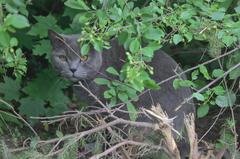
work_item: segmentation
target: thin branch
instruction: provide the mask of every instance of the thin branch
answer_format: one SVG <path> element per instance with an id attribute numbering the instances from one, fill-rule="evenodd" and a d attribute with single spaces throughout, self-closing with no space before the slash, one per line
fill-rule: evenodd
<path id="1" fill-rule="evenodd" d="M 220 111 L 216 117 L 216 118 L 213 123 L 208 129 L 202 136 L 199 140 L 198 142 L 200 143 L 203 139 L 210 131 L 216 123 L 218 120 L 223 111 L 223 107 L 221 110 L 220 108 Z"/>
<path id="2" fill-rule="evenodd" d="M 202 65 L 206 65 L 219 59 L 234 53 L 238 50 L 240 49 L 240 45 L 237 45 L 236 48 L 233 49 L 228 52 L 221 55 L 215 58 L 208 61 L 202 63 L 194 67 L 188 69 L 180 73 L 170 77 L 164 80 L 157 83 L 158 86 L 159 84 L 159 86 L 171 80 L 184 74 L 199 68 Z M 146 89 L 146 90 L 139 94 L 138 97 L 139 97 L 150 91 L 152 89 Z M 114 107 L 117 106 L 124 104 L 125 103 L 119 103 L 114 106 Z M 129 100 L 130 103 L 133 100 Z"/>
<path id="3" fill-rule="evenodd" d="M 85 136 L 90 135 L 94 133 L 102 130 L 115 125 L 120 124 L 125 124 L 137 127 L 141 127 L 150 128 L 156 130 L 154 129 L 159 129 L 158 125 L 156 124 L 145 122 L 135 122 L 126 120 L 119 118 L 111 122 L 107 123 L 103 125 L 101 125 L 92 129 L 81 132 L 75 133 L 76 134 L 65 135 L 65 136 L 61 138 L 62 141 L 67 140 L 74 137 L 78 137 L 79 139 Z M 43 145 L 44 145 L 57 142 L 60 140 L 60 138 L 55 138 L 53 139 L 52 139 L 44 141 L 42 140 L 38 142 L 38 144 Z"/>
<path id="4" fill-rule="evenodd" d="M 170 77 L 156 84 L 160 85 L 167 82 L 168 81 L 173 79 L 188 72 L 192 71 L 199 68 L 201 65 L 206 65 L 219 59 L 226 56 L 236 52 L 236 51 L 240 49 L 240 45 L 237 46 L 237 47 L 224 54 L 221 55 L 215 58 L 205 62 L 194 67 L 188 69 L 180 73 Z M 148 91 L 150 91 L 150 89 L 148 89 L 144 91 L 138 96 L 140 96 L 144 94 Z"/>
<path id="5" fill-rule="evenodd" d="M 0 103 L 3 103 L 4 104 L 12 110 L 13 112 L 18 118 L 19 119 L 25 124 L 28 125 L 26 126 L 30 128 L 29 129 L 33 132 L 36 137 L 40 139 L 40 138 L 37 133 L 31 125 L 20 115 L 15 111 L 14 107 L 5 101 L 0 98 Z"/>
<path id="6" fill-rule="evenodd" d="M 128 140 L 127 142 L 126 140 L 122 142 L 115 145 L 103 152 L 99 154 L 93 155 L 95 156 L 90 157 L 90 159 L 98 159 L 105 156 L 114 151 L 118 148 L 119 148 L 125 145 L 132 145 L 146 147 L 150 147 L 154 149 L 167 151 L 166 149 L 159 145 L 146 144 L 146 143 L 139 142 Z"/>
<path id="7" fill-rule="evenodd" d="M 110 109 L 99 99 L 97 99 L 99 98 L 95 96 L 97 95 L 95 95 L 87 88 L 79 81 L 80 82 L 78 82 L 81 87 L 86 91 L 90 94 L 88 95 L 91 95 L 98 103 L 110 113 Z"/>
<path id="8" fill-rule="evenodd" d="M 198 90 L 196 93 L 200 93 L 214 84 L 224 77 L 226 76 L 231 72 L 239 67 L 240 67 L 240 63 L 239 63 L 235 65 L 229 69 L 223 74 L 209 83 L 205 86 Z M 175 111 L 179 110 L 183 105 L 184 104 L 188 102 L 193 99 L 193 96 L 190 97 L 185 100 L 176 108 L 175 107 Z"/>
<path id="9" fill-rule="evenodd" d="M 42 120 L 46 120 L 46 121 L 42 121 L 43 122 L 47 122 L 47 119 L 48 120 L 55 119 L 59 119 L 70 118 L 74 118 L 78 117 L 82 115 L 93 115 L 102 113 L 106 113 L 108 111 L 104 108 L 102 108 L 98 110 L 91 110 L 86 112 L 85 110 L 85 112 L 81 111 L 74 111 L 74 113 L 70 114 L 66 114 L 53 116 L 39 117 L 29 117 L 32 119 Z"/>

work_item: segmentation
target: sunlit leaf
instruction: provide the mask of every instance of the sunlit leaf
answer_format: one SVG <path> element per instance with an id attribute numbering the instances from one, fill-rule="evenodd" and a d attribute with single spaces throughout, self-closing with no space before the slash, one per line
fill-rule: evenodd
<path id="1" fill-rule="evenodd" d="M 225 13 L 220 11 L 216 11 L 218 12 L 214 12 L 209 16 L 214 20 L 222 20 L 224 17 Z"/>
<path id="2" fill-rule="evenodd" d="M 202 74 L 207 80 L 211 79 L 211 78 L 206 67 L 207 66 L 201 65 L 200 65 L 199 69 Z"/>
<path id="3" fill-rule="evenodd" d="M 196 98 L 196 99 L 200 101 L 204 101 L 205 99 L 203 95 L 199 93 L 195 92 L 197 93 L 193 93 L 192 96 Z"/>
<path id="4" fill-rule="evenodd" d="M 119 76 L 119 75 L 118 71 L 114 68 L 112 67 L 108 67 L 106 70 L 107 72 L 114 75 Z"/>
<path id="5" fill-rule="evenodd" d="M 234 105 L 236 101 L 236 95 L 232 92 L 226 92 L 226 93 L 225 95 L 221 95 L 217 96 L 215 101 L 218 106 L 221 107 L 229 107 Z"/>
<path id="6" fill-rule="evenodd" d="M 197 114 L 198 118 L 201 118 L 207 115 L 209 111 L 209 105 L 208 104 L 205 104 L 201 105 L 201 106 L 197 108 Z"/>
<path id="7" fill-rule="evenodd" d="M 162 36 L 163 38 L 165 34 L 164 33 L 161 29 L 159 29 L 151 28 L 147 30 L 144 35 L 145 38 L 151 40 L 158 40 L 162 39 Z"/>
<path id="8" fill-rule="evenodd" d="M 102 78 L 98 78 L 94 79 L 94 82 L 100 85 L 105 85 L 109 84 L 109 80 Z"/>
<path id="9" fill-rule="evenodd" d="M 11 14 L 7 15 L 7 16 L 5 20 L 5 24 L 8 25 L 10 25 L 14 27 L 19 29 L 27 27 L 31 26 L 30 25 L 28 20 L 25 16 L 18 14 Z"/>
<path id="10" fill-rule="evenodd" d="M 175 34 L 173 37 L 173 43 L 176 45 L 182 41 L 183 39 L 183 37 L 179 34 Z"/>
<path id="11" fill-rule="evenodd" d="M 134 105 L 132 103 L 128 102 L 127 104 L 127 108 L 129 113 L 129 116 L 131 121 L 135 121 L 137 118 L 136 110 Z"/>

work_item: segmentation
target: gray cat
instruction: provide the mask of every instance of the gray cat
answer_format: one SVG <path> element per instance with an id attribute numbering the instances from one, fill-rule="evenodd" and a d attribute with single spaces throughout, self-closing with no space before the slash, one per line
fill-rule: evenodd
<path id="1" fill-rule="evenodd" d="M 77 41 L 80 35 L 61 35 L 55 32 L 50 30 L 49 32 L 49 36 L 52 46 L 51 60 L 53 65 L 58 72 L 64 77 L 74 82 L 79 81 L 83 81 L 83 84 L 87 87 L 98 97 L 104 102 L 103 93 L 106 88 L 102 86 L 97 85 L 93 80 L 98 77 L 108 78 L 114 78 L 105 71 L 110 65 L 119 71 L 124 63 L 125 57 L 125 53 L 123 48 L 114 40 L 110 41 L 111 48 L 100 53 L 93 50 L 95 49 L 90 49 L 87 59 L 80 59 L 76 53 L 80 53 L 79 43 L 78 45 Z M 169 80 L 160 86 L 160 90 L 153 90 L 141 95 L 138 101 L 133 104 L 137 107 L 143 107 L 150 109 L 152 105 L 160 104 L 164 111 L 166 111 L 169 117 L 177 117 L 174 121 L 174 128 L 179 131 L 183 128 L 183 124 L 184 114 L 188 114 L 194 112 L 194 108 L 193 101 L 186 103 L 177 111 L 174 109 L 181 104 L 186 98 L 190 97 L 192 93 L 190 88 L 182 88 L 175 90 L 172 85 L 173 80 Z M 165 53 L 160 50 L 155 52 L 153 60 L 148 64 L 154 68 L 154 73 L 152 77 L 156 82 L 160 82 L 176 74 L 182 72 L 177 63 L 169 56 Z M 87 92 L 80 88 L 75 88 L 80 99 L 89 103 L 94 104 L 94 100 L 89 96 Z M 143 116 L 139 116 L 137 120 L 139 121 L 152 122 L 151 120 Z M 182 75 L 181 78 L 186 79 L 186 75 Z M 124 119 L 127 117 L 123 115 Z M 71 50 L 69 46 L 72 48 Z"/>

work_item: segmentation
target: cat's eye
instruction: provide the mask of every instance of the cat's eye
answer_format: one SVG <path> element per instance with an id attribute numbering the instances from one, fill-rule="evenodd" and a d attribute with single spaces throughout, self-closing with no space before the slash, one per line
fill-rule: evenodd
<path id="1" fill-rule="evenodd" d="M 61 61 L 64 62 L 66 61 L 66 56 L 62 55 L 61 55 L 59 56 L 58 56 Z"/>
<path id="2" fill-rule="evenodd" d="M 88 60 L 88 56 L 82 56 L 80 57 L 81 61 L 83 61 L 84 62 Z"/>

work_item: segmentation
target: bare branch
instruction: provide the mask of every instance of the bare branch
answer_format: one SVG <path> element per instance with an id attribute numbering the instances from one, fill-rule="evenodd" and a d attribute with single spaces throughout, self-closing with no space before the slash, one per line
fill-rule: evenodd
<path id="1" fill-rule="evenodd" d="M 122 142 L 115 145 L 103 152 L 99 154 L 93 155 L 95 156 L 90 157 L 90 159 L 98 159 L 105 156 L 114 151 L 118 148 L 128 144 L 138 146 L 150 147 L 154 149 L 160 150 L 164 150 L 167 151 L 166 149 L 159 145 L 146 144 L 146 143 L 139 142 L 128 140 L 126 140 Z"/>
<path id="2" fill-rule="evenodd" d="M 39 135 L 37 133 L 31 125 L 19 114 L 15 111 L 14 107 L 5 101 L 0 98 L 0 102 L 2 103 L 11 109 L 12 111 L 18 118 L 19 119 L 25 124 L 26 124 L 27 127 L 29 127 L 29 129 L 33 132 L 36 137 L 40 139 Z"/>

